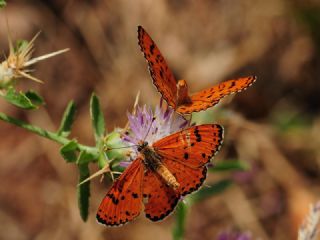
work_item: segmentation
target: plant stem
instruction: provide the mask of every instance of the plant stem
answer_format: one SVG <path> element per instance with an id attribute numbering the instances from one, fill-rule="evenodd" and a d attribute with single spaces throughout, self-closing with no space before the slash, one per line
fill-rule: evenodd
<path id="1" fill-rule="evenodd" d="M 18 119 L 16 119 L 7 115 L 3 113 L 0 113 L 0 120 L 10 123 L 27 130 L 36 134 L 54 141 L 62 145 L 64 145 L 70 142 L 71 140 L 61 136 L 56 133 L 48 131 L 36 126 L 34 126 Z M 98 148 L 94 147 L 86 146 L 79 144 L 78 145 L 80 151 L 82 150 L 87 152 L 98 158 L 99 154 Z"/>
<path id="2" fill-rule="evenodd" d="M 176 212 L 176 220 L 175 225 L 173 229 L 172 235 L 174 240 L 183 240 L 184 238 L 185 230 L 186 226 L 186 221 L 188 210 L 188 205 L 181 201 L 178 205 Z M 186 199 L 185 200 L 186 202 Z"/>

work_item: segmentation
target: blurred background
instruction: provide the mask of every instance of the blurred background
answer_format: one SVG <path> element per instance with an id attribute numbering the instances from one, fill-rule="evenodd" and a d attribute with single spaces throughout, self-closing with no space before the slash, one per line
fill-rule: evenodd
<path id="1" fill-rule="evenodd" d="M 8 53 L 6 18 L 13 38 L 30 40 L 40 29 L 41 33 L 36 42 L 34 56 L 69 47 L 69 52 L 36 65 L 34 75 L 43 80 L 46 84 L 37 84 L 28 80 L 19 82 L 18 87 L 22 89 L 35 89 L 45 98 L 46 106 L 34 111 L 23 111 L 0 99 L 0 107 L 2 112 L 50 130 L 56 130 L 67 103 L 73 98 L 77 106 L 77 117 L 72 134 L 79 142 L 90 145 L 94 144 L 89 113 L 89 99 L 93 90 L 100 97 L 109 131 L 116 127 L 123 127 L 126 123 L 126 112 L 131 109 L 137 92 L 141 91 L 140 104 L 157 105 L 160 96 L 152 84 L 145 61 L 137 44 L 137 26 L 142 25 L 156 42 L 177 78 L 187 80 L 193 92 L 209 87 L 223 80 L 251 75 L 259 76 L 257 82 L 247 90 L 227 98 L 214 108 L 195 117 L 199 123 L 216 121 L 225 126 L 226 133 L 224 145 L 215 160 L 239 159 L 251 165 L 251 171 L 232 174 L 235 184 L 219 196 L 210 198 L 192 207 L 187 220 L 186 239 L 215 239 L 220 232 L 230 229 L 251 232 L 254 239 L 296 239 L 297 231 L 311 204 L 319 200 L 320 134 L 320 1 L 288 0 L 258 0 L 152 1 L 144 0 L 130 1 L 120 0 L 80 1 L 68 0 L 36 1 L 10 0 L 5 9 L 0 11 L 0 48 L 4 53 Z M 76 193 L 76 186 L 78 178 L 76 165 L 66 164 L 59 154 L 59 145 L 41 138 L 9 124 L 0 122 L 0 239 L 12 240 L 40 239 L 170 239 L 174 220 L 172 215 L 160 223 L 151 223 L 143 215 L 133 222 L 118 228 L 107 228 L 96 223 L 95 212 L 109 186 L 96 179 L 91 183 L 90 216 L 86 223 L 82 222 L 78 212 Z M 210 174 L 208 181 L 213 181 L 223 178 L 222 174 Z M 94 165 L 91 172 L 98 170 Z"/>

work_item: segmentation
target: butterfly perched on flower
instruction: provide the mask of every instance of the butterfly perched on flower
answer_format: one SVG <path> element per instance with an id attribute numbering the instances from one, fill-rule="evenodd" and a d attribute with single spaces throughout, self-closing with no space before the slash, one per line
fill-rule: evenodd
<path id="1" fill-rule="evenodd" d="M 207 169 L 206 165 L 218 151 L 222 143 L 223 137 L 223 128 L 217 124 L 207 124 L 196 126 L 187 126 L 188 122 L 181 116 L 177 114 L 172 109 L 160 110 L 158 107 L 154 116 L 151 109 L 145 108 L 138 108 L 135 115 L 129 115 L 129 120 L 131 132 L 124 136 L 123 141 L 134 144 L 135 159 L 131 163 L 114 183 L 100 204 L 97 214 L 97 221 L 108 226 L 116 226 L 127 223 L 137 217 L 142 210 L 142 206 L 144 203 L 144 211 L 147 218 L 153 221 L 158 221 L 163 219 L 173 211 L 181 197 L 195 191 L 200 188 L 206 177 Z"/>
<path id="2" fill-rule="evenodd" d="M 247 88 L 256 80 L 256 76 L 245 77 L 226 81 L 212 87 L 190 95 L 188 93 L 188 89 L 187 82 L 184 80 L 177 81 L 173 75 L 160 51 L 154 42 L 142 26 L 138 26 L 138 42 L 144 55 L 144 56 L 148 63 L 150 73 L 154 84 L 168 104 L 179 113 L 184 114 L 188 114 L 204 110 L 217 104 L 220 100 L 222 98 L 232 93 L 238 92 Z"/>

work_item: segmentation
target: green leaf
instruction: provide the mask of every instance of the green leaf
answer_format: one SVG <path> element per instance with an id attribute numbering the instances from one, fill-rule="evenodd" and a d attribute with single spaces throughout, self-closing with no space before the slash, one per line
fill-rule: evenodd
<path id="1" fill-rule="evenodd" d="M 302 23 L 304 28 L 308 31 L 312 40 L 313 41 L 317 51 L 318 53 L 320 50 L 320 35 L 319 31 L 320 19 L 320 9 L 319 5 L 313 4 L 304 4 L 295 8 L 294 7 L 296 16 L 300 23 Z"/>
<path id="2" fill-rule="evenodd" d="M 79 155 L 78 159 L 77 160 L 77 164 L 84 164 L 94 161 L 92 160 L 97 160 L 95 155 L 93 155 L 83 150 L 82 150 Z"/>
<path id="3" fill-rule="evenodd" d="M 172 234 L 173 234 L 173 239 L 176 240 L 182 240 L 184 239 L 185 227 L 186 219 L 188 210 L 188 206 L 182 201 L 180 201 L 177 207 L 175 214 L 175 219 L 176 219 Z"/>
<path id="4" fill-rule="evenodd" d="M 88 181 L 84 183 L 80 185 L 79 184 L 77 188 L 78 198 L 78 205 L 81 217 L 83 221 L 86 221 L 88 217 L 89 211 L 89 207 L 90 187 L 90 181 Z M 80 183 L 89 177 L 90 175 L 88 164 L 87 162 L 86 164 L 82 164 L 78 165 L 79 173 L 79 183 Z"/>
<path id="5" fill-rule="evenodd" d="M 214 166 L 209 168 L 209 172 L 214 172 L 231 171 L 245 171 L 250 169 L 250 168 L 249 164 L 243 161 L 233 160 L 225 160 L 223 161 L 217 162 Z"/>
<path id="6" fill-rule="evenodd" d="M 43 104 L 43 99 L 33 91 L 29 91 L 25 93 L 21 92 L 17 93 L 13 87 L 9 87 L 8 90 L 4 96 L 5 99 L 12 104 L 18 107 L 25 109 L 34 109 Z"/>
<path id="7" fill-rule="evenodd" d="M 30 90 L 26 92 L 25 95 L 33 104 L 39 106 L 45 103 L 44 102 L 44 101 L 42 97 L 40 96 L 35 92 L 31 90 Z"/>
<path id="8" fill-rule="evenodd" d="M 90 105 L 90 111 L 92 122 L 93 127 L 95 136 L 96 142 L 99 143 L 105 132 L 105 124 L 103 112 L 101 110 L 99 101 L 98 97 L 94 94 L 93 93 L 91 98 Z"/>
<path id="9" fill-rule="evenodd" d="M 6 4 L 5 0 L 0 0 L 0 8 L 4 8 L 6 5 Z"/>
<path id="10" fill-rule="evenodd" d="M 76 162 L 77 160 L 77 155 L 76 153 L 78 149 L 78 144 L 76 140 L 73 140 L 71 141 L 60 148 L 60 152 L 63 157 L 66 161 L 67 162 Z"/>
<path id="11" fill-rule="evenodd" d="M 71 131 L 71 128 L 74 121 L 74 118 L 76 110 L 75 105 L 73 101 L 70 101 L 66 109 L 65 110 L 60 126 L 59 130 L 58 131 L 58 135 L 65 137 L 68 137 Z"/>
<path id="12" fill-rule="evenodd" d="M 205 186 L 198 191 L 194 194 L 190 196 L 193 203 L 194 202 L 198 202 L 206 198 L 220 194 L 222 192 L 228 188 L 232 183 L 233 182 L 229 179 L 225 179 L 223 180 L 216 182 L 218 183 L 208 184 L 210 186 L 208 187 Z"/>
<path id="13" fill-rule="evenodd" d="M 274 128 L 280 132 L 281 134 L 290 133 L 295 134 L 299 132 L 303 132 L 308 128 L 309 128 L 313 121 L 309 114 L 303 114 L 295 109 L 294 109 L 281 108 L 277 110 L 271 115 L 270 122 Z"/>

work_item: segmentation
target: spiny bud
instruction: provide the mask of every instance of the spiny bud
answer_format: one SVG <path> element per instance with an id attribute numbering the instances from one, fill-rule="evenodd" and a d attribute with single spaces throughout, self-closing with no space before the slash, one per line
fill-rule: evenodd
<path id="1" fill-rule="evenodd" d="M 31 57 L 34 50 L 34 42 L 38 36 L 40 32 L 33 37 L 33 39 L 29 42 L 23 41 L 17 44 L 16 48 L 14 48 L 10 35 L 8 35 L 9 49 L 9 55 L 6 60 L 0 63 L 0 89 L 4 89 L 13 84 L 14 84 L 15 80 L 19 78 L 25 78 L 41 83 L 43 82 L 41 80 L 31 75 L 30 73 L 32 70 L 28 68 L 34 64 L 38 62 L 57 55 L 65 52 L 70 49 L 65 49 L 43 55 L 38 57 L 32 58 Z"/>

